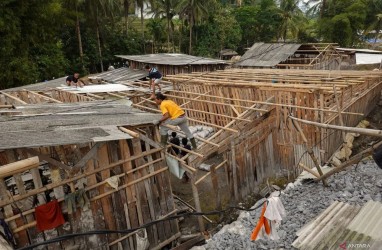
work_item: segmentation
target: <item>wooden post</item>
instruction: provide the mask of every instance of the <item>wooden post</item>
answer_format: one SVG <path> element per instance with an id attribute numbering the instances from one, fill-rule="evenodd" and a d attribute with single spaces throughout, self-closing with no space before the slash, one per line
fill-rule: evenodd
<path id="1" fill-rule="evenodd" d="M 217 210 L 221 210 L 222 207 L 221 202 L 221 196 L 220 196 L 218 180 L 216 172 L 215 166 L 211 166 L 210 173 L 211 171 L 211 175 L 212 185 L 214 190 L 215 196 L 215 200 L 216 208 Z"/>
<path id="2" fill-rule="evenodd" d="M 322 177 L 323 173 L 320 166 L 318 161 L 313 152 L 313 151 L 312 147 L 308 145 L 308 142 L 306 137 L 298 123 L 292 119 L 292 122 L 297 129 L 299 131 L 302 138 L 306 146 L 308 154 L 309 154 L 313 161 L 316 167 L 318 172 Z M 322 180 L 324 186 L 328 186 L 325 180 Z"/>
<path id="3" fill-rule="evenodd" d="M 195 208 L 197 212 L 202 212 L 201 209 L 200 201 L 199 197 L 199 193 L 198 192 L 197 187 L 194 182 L 196 177 L 194 174 L 192 177 L 191 175 L 191 184 L 194 200 L 195 204 Z M 198 220 L 199 228 L 200 232 L 204 232 L 205 230 L 205 226 L 203 220 L 204 219 L 200 216 L 198 216 Z"/>
<path id="4" fill-rule="evenodd" d="M 238 191 L 237 174 L 236 156 L 235 151 L 235 145 L 234 138 L 231 137 L 231 161 L 233 177 L 233 181 L 234 195 L 235 201 L 237 202 L 239 198 L 238 195 Z"/>
<path id="5" fill-rule="evenodd" d="M 333 84 L 333 88 L 334 94 L 335 99 L 338 112 L 338 115 L 341 127 L 342 126 L 344 126 L 344 123 L 341 111 L 341 109 L 338 98 L 337 94 L 337 90 L 336 89 L 335 84 Z M 346 135 L 345 131 L 341 131 L 343 139 L 343 146 L 345 150 L 345 154 L 346 160 L 349 160 L 349 156 L 347 154 L 348 149 L 346 141 Z"/>

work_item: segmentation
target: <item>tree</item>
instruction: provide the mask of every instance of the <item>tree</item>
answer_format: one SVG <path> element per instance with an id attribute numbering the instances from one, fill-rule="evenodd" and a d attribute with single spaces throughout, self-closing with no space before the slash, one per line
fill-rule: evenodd
<path id="1" fill-rule="evenodd" d="M 6 88 L 19 86 L 32 83 L 54 77 L 62 76 L 67 63 L 64 57 L 62 49 L 62 44 L 58 35 L 62 26 L 66 21 L 61 0 L 47 0 L 43 2 L 38 1 L 16 0 L 6 0 L 0 2 L 0 66 L 3 70 L 0 71 L 0 78 L 2 79 L 1 88 Z"/>
<path id="2" fill-rule="evenodd" d="M 180 5 L 179 3 L 180 13 L 181 16 L 185 16 L 187 20 L 189 28 L 189 54 L 192 54 L 192 41 L 193 35 L 192 37 L 193 28 L 194 24 L 199 22 L 205 17 L 209 14 L 208 13 L 206 6 L 208 5 L 208 0 L 181 0 Z"/>
<path id="3" fill-rule="evenodd" d="M 278 27 L 280 24 L 281 19 L 279 13 L 278 8 L 273 0 L 261 0 L 250 6 L 245 6 L 235 9 L 233 13 L 242 30 L 242 40 L 239 46 L 243 48 L 251 46 L 255 42 L 269 42 L 276 39 L 278 32 Z"/>
<path id="4" fill-rule="evenodd" d="M 290 34 L 292 39 L 296 39 L 299 31 L 303 25 L 305 20 L 303 13 L 299 7 L 300 0 L 280 0 L 279 13 L 279 14 L 281 18 L 281 26 L 280 24 L 278 39 L 282 38 L 285 43 L 289 31 Z"/>
<path id="5" fill-rule="evenodd" d="M 144 28 L 145 30 L 144 23 L 144 8 L 146 1 L 147 0 L 136 0 L 137 5 L 140 9 L 140 13 L 141 27 L 142 36 L 143 44 L 144 49 L 145 47 L 145 32 Z"/>
<path id="6" fill-rule="evenodd" d="M 171 41 L 174 46 L 174 38 L 173 34 L 174 32 L 174 28 L 173 17 L 177 14 L 176 9 L 177 11 L 180 1 L 178 0 L 154 0 L 156 1 L 151 1 L 152 11 L 152 13 L 154 13 L 155 18 L 162 18 L 166 19 L 167 25 L 167 41 L 168 51 L 170 51 L 170 38 L 171 36 Z M 174 48 L 173 46 L 173 50 L 174 52 Z"/>

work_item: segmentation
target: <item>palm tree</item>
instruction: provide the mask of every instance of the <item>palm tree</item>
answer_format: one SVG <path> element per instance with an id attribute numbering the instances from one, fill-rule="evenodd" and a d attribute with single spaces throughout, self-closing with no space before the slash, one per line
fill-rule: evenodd
<path id="1" fill-rule="evenodd" d="M 168 52 L 170 49 L 170 37 L 171 35 L 171 40 L 174 45 L 174 38 L 173 34 L 174 32 L 174 28 L 173 17 L 177 14 L 176 9 L 178 9 L 178 6 L 180 2 L 179 0 L 153 0 L 155 1 L 151 1 L 152 13 L 154 13 L 154 17 L 157 18 L 162 18 L 166 19 L 167 23 L 167 38 Z M 173 50 L 174 52 L 174 48 L 173 46 Z"/>
<path id="2" fill-rule="evenodd" d="M 374 45 L 377 41 L 379 36 L 380 36 L 380 32 L 382 29 L 382 13 L 375 15 L 376 19 L 369 27 L 368 27 L 364 33 L 366 35 L 372 33 L 370 32 L 375 32 Z"/>
<path id="3" fill-rule="evenodd" d="M 146 1 L 147 0 L 136 0 L 137 5 L 140 9 L 141 21 L 141 29 L 143 42 L 144 50 L 145 52 L 145 35 L 144 28 L 145 30 L 144 23 L 144 12 L 143 12 Z"/>
<path id="4" fill-rule="evenodd" d="M 278 38 L 282 38 L 285 43 L 287 37 L 288 31 L 290 31 L 292 35 L 293 38 L 296 38 L 299 30 L 305 19 L 303 13 L 299 7 L 299 4 L 300 0 L 280 0 L 279 14 L 282 20 L 281 22 L 281 26 L 279 30 L 279 33 Z"/>
<path id="5" fill-rule="evenodd" d="M 187 20 L 189 27 L 189 54 L 192 54 L 192 33 L 194 24 L 202 20 L 208 13 L 206 6 L 208 4 L 208 0 L 181 0 L 180 5 L 179 3 L 180 9 L 180 15 L 185 17 Z"/>
<path id="6" fill-rule="evenodd" d="M 315 14 L 319 13 L 320 14 L 320 18 L 322 18 L 326 9 L 328 8 L 328 0 L 307 0 L 309 1 L 305 2 L 305 5 L 309 7 L 308 14 Z"/>
<path id="7" fill-rule="evenodd" d="M 101 42 L 100 27 L 101 18 L 104 17 L 113 17 L 115 13 L 119 11 L 119 0 L 86 0 L 86 6 L 87 11 L 90 15 L 89 16 L 91 21 L 95 24 L 96 30 L 97 44 L 99 56 L 100 63 L 100 67 L 102 72 L 104 71 L 103 65 L 102 48 Z"/>
<path id="8" fill-rule="evenodd" d="M 122 0 L 123 2 L 124 17 L 125 21 L 125 33 L 127 37 L 128 34 L 128 30 L 129 26 L 128 17 L 129 13 L 130 1 L 128 0 Z"/>

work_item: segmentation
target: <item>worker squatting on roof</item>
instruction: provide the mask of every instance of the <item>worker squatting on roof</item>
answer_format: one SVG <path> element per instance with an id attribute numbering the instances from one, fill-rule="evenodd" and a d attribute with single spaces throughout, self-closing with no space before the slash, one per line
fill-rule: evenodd
<path id="1" fill-rule="evenodd" d="M 187 123 L 187 119 L 185 113 L 175 102 L 171 100 L 167 100 L 166 96 L 161 93 L 157 93 L 155 96 L 155 100 L 156 104 L 160 106 L 160 109 L 163 115 L 160 120 L 154 120 L 152 124 L 161 126 L 159 128 L 161 136 L 161 142 L 163 146 L 167 144 L 169 128 L 162 125 L 169 125 L 178 126 L 186 135 L 190 140 L 193 149 L 195 150 L 197 147 L 195 139 L 189 128 Z"/>

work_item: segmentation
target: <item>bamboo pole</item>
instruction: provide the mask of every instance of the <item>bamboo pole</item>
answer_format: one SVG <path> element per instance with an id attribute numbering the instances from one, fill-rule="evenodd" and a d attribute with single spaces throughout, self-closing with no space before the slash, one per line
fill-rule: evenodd
<path id="1" fill-rule="evenodd" d="M 27 104 L 29 103 L 25 102 L 20 99 L 5 92 L 1 91 L 0 90 L 0 94 L 2 94 L 7 97 L 22 104 Z"/>
<path id="2" fill-rule="evenodd" d="M 36 156 L 27 159 L 11 163 L 4 165 L 0 167 L 0 178 L 4 178 L 15 174 L 20 173 L 39 166 L 39 158 Z"/>
<path id="3" fill-rule="evenodd" d="M 126 133 L 135 138 L 139 138 L 139 133 L 133 131 L 125 128 L 123 127 L 118 127 L 119 129 L 120 130 L 125 133 Z"/>
<path id="4" fill-rule="evenodd" d="M 297 108 L 303 109 L 316 111 L 320 111 L 332 113 L 338 113 L 338 110 L 323 109 L 317 108 L 300 106 L 296 105 L 285 104 L 277 103 L 269 103 L 262 101 L 244 100 L 246 99 L 230 98 L 225 97 L 210 95 L 206 94 L 202 94 L 184 91 L 178 91 L 172 90 L 172 92 L 183 93 L 196 95 L 210 97 L 218 98 L 220 99 L 234 101 L 244 102 L 256 104 L 263 104 L 267 105 L 284 107 Z M 341 111 L 342 114 L 363 116 L 365 114 L 361 113 L 349 112 Z"/>
<path id="5" fill-rule="evenodd" d="M 211 173 L 212 172 L 209 172 L 203 176 L 196 181 L 195 184 L 196 185 L 198 184 L 203 180 L 208 177 Z M 224 161 L 217 166 L 216 165 L 215 170 L 217 170 L 225 164 L 227 163 L 227 160 Z"/>
<path id="6" fill-rule="evenodd" d="M 14 108 L 14 106 L 12 105 L 0 105 L 0 108 Z"/>
<path id="7" fill-rule="evenodd" d="M 341 126 L 326 124 L 319 123 L 301 119 L 292 116 L 288 116 L 293 120 L 298 121 L 303 123 L 319 127 L 328 129 L 332 129 L 336 130 L 345 131 L 353 133 L 357 133 L 371 136 L 382 137 L 382 130 L 369 129 L 363 128 L 349 127 Z"/>
<path id="8" fill-rule="evenodd" d="M 60 101 L 50 97 L 45 96 L 33 91 L 24 89 L 22 90 L 25 91 L 28 93 L 28 92 L 32 94 L 40 97 L 53 102 L 58 103 L 64 103 Z"/>
<path id="9" fill-rule="evenodd" d="M 316 177 L 319 178 L 320 176 L 318 173 L 313 171 L 313 170 L 301 163 L 299 163 L 299 167 L 300 167 L 304 170 L 310 173 Z"/>
<path id="10" fill-rule="evenodd" d="M 267 112 L 267 110 L 254 108 L 249 107 L 240 105 L 224 103 L 222 102 L 217 102 L 205 100 L 202 100 L 185 97 L 181 97 L 173 95 L 166 94 L 166 96 L 172 97 L 175 98 L 179 98 L 187 100 L 192 100 L 192 101 L 208 103 L 220 105 L 228 106 L 232 105 L 233 106 L 242 108 L 247 109 L 258 111 L 265 112 Z"/>

